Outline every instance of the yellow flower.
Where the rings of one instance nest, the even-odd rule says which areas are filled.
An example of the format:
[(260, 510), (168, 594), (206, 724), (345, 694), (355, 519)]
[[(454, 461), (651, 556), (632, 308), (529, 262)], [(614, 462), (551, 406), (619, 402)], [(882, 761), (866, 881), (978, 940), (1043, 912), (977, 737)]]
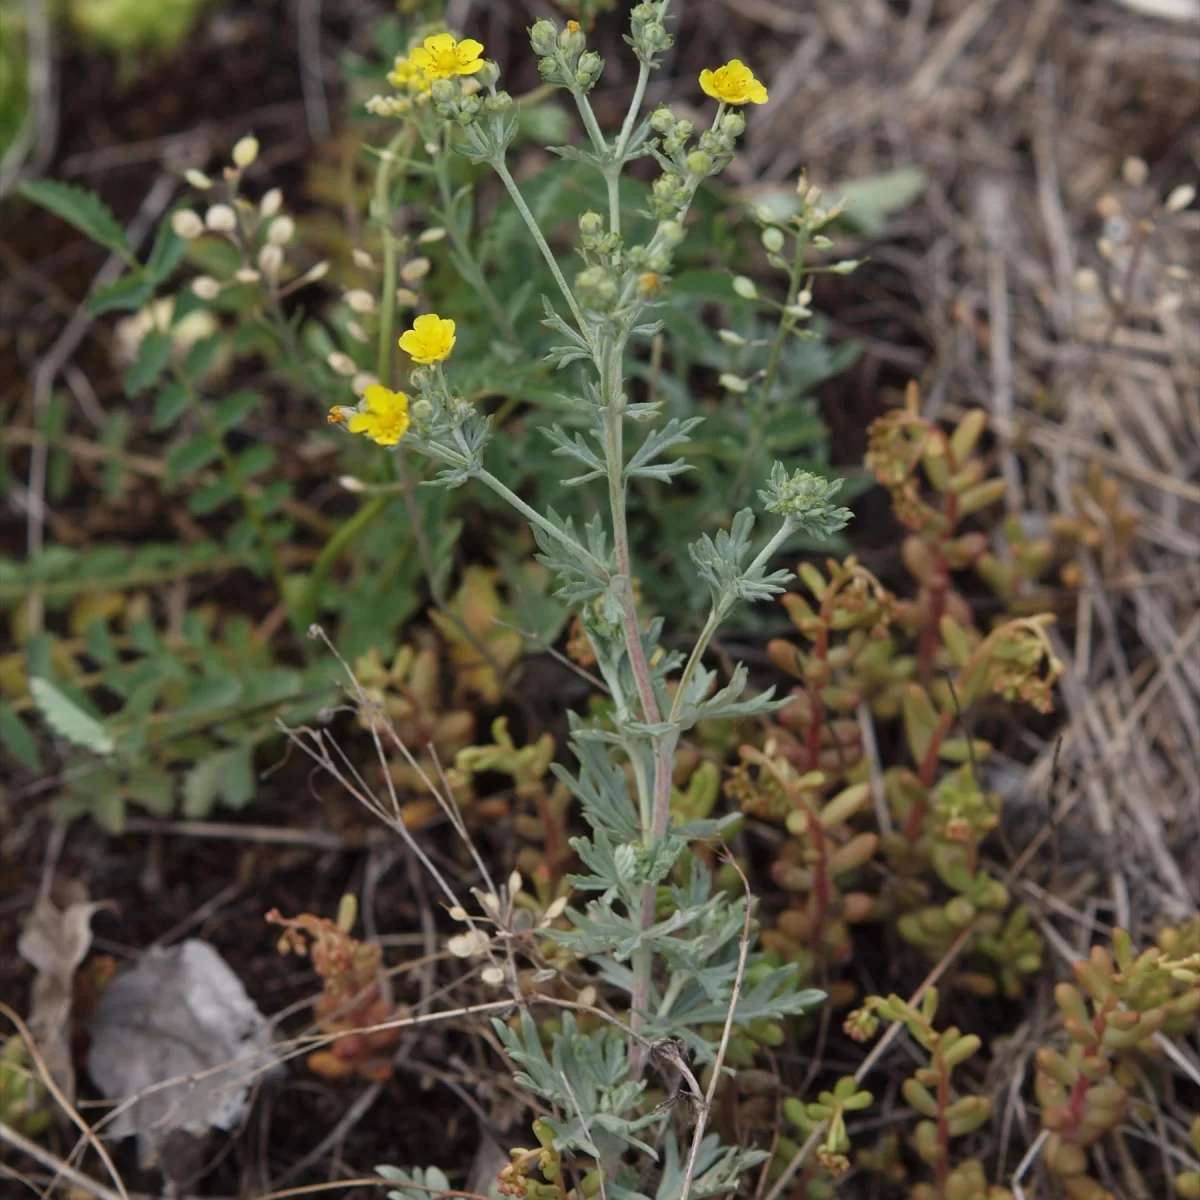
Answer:
[(705, 69), (699, 76), (699, 82), (705, 94), (726, 104), (737, 105), (749, 103), (762, 104), (767, 102), (768, 94), (764, 85), (754, 77), (753, 72), (737, 58), (714, 71)]
[(430, 82), (423, 69), (408, 57), (396, 56), (393, 70), (387, 76), (388, 82), (397, 89), (413, 93), (428, 93), (430, 89)]
[(460, 42), (451, 34), (439, 34), (425, 38), (422, 47), (413, 48), (409, 56), (409, 61), (423, 72), (425, 80), (429, 83), (439, 79), (447, 79), (461, 75), (471, 75), (482, 69), (483, 61), (480, 57), (484, 49), (481, 43), (472, 39), (466, 39)]
[(440, 362), (448, 357), (456, 341), (454, 320), (441, 318), (434, 314), (424, 314), (415, 319), (413, 328), (405, 332), (399, 339), (399, 346), (419, 365), (430, 365)]
[(381, 446), (395, 446), (409, 428), (408, 397), (404, 392), (393, 392), (379, 384), (373, 384), (365, 389), (364, 397), (369, 411), (352, 414), (348, 426), (350, 433), (365, 434)]

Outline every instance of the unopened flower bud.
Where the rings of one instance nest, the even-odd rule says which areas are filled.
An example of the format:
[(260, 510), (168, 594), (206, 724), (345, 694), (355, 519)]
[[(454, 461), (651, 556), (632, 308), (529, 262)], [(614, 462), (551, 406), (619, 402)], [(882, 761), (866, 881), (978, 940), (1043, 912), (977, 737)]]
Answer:
[(593, 211), (587, 211), (579, 219), (579, 231), (586, 236), (596, 236), (604, 231), (604, 220), (601, 215)]
[(419, 244), (429, 244), (439, 242), (445, 238), (447, 232), (445, 228), (440, 226), (426, 229), (419, 236), (417, 240)]
[(210, 276), (203, 275), (195, 278), (191, 284), (192, 292), (202, 300), (209, 301), (216, 299), (221, 290), (221, 282)]
[(831, 273), (841, 275), (848, 275), (857, 269), (860, 264), (858, 260), (841, 260), (830, 265), (827, 269)]
[(657, 231), (659, 240), (668, 248), (673, 248), (677, 246), (683, 241), (685, 234), (684, 226), (678, 220), (668, 220), (660, 223)]
[(771, 226), (762, 231), (761, 238), (762, 245), (770, 252), (777, 254), (784, 247), (784, 235), (782, 230), (775, 226)]
[(260, 201), (259, 212), (263, 218), (269, 218), (274, 216), (279, 212), (282, 205), (283, 195), (281, 189), (273, 188), (264, 193)]
[(397, 288), (396, 295), (396, 304), (403, 308), (408, 308), (415, 307), (419, 302), (419, 297), (417, 293), (408, 288)]
[(430, 272), (431, 262), (427, 257), (420, 257), (412, 259), (400, 269), (400, 277), (405, 283), (412, 284), (424, 278)]
[(375, 297), (369, 292), (362, 289), (355, 289), (347, 292), (344, 298), (348, 306), (356, 313), (365, 314), (373, 312), (375, 307)]
[(756, 299), (758, 295), (757, 288), (753, 280), (743, 275), (739, 275), (734, 277), (732, 284), (735, 294), (744, 299), (749, 300)]
[(258, 264), (263, 273), (270, 279), (277, 276), (282, 266), (284, 256), (282, 247), (273, 243), (268, 243), (261, 248), (258, 257)]
[(478, 86), (487, 89), (494, 87), (499, 80), (500, 72), (498, 65), (494, 61), (485, 60), (481, 68), (471, 79), (477, 81)]
[(200, 235), (204, 230), (204, 223), (198, 215), (191, 210), (179, 210), (171, 216), (171, 227), (177, 236), (186, 240), (190, 240)]
[(333, 351), (326, 358), (327, 365), (337, 374), (348, 377), (355, 375), (358, 371), (358, 367), (350, 356), (340, 351)]
[(371, 270), (374, 265), (374, 261), (369, 253), (359, 248), (355, 248), (352, 252), (352, 260), (357, 267), (363, 270)]
[(538, 21), (529, 29), (530, 43), (534, 53), (543, 58), (554, 56), (557, 46), (557, 32), (554, 25), (551, 21), (543, 19)]
[(350, 337), (360, 343), (366, 343), (368, 340), (368, 335), (362, 326), (356, 321), (347, 321), (346, 330)]
[[(512, 105), (512, 98), (507, 91), (500, 90), (485, 99), (482, 104), (482, 108), (491, 114), (499, 114), (508, 110)], [(479, 111), (478, 101), (474, 108), (469, 107), (468, 102), (464, 102), (464, 111), (471, 115)]]
[(438, 104), (449, 104), (458, 99), (461, 93), (458, 85), (449, 79), (438, 79), (432, 83), (430, 91), (432, 100)]
[(574, 55), (582, 53), (586, 46), (586, 38), (577, 21), (571, 21), (557, 34), (557, 45), (565, 55)]
[(289, 243), (293, 238), (295, 231), (295, 224), (291, 217), (283, 214), (273, 220), (267, 231), (267, 237), (270, 242), (281, 246)]
[(212, 180), (202, 172), (195, 168), (191, 168), (185, 171), (184, 176), (185, 180), (194, 188), (198, 190), (209, 190), (213, 185)]
[(655, 110), (650, 117), (650, 127), (659, 134), (667, 134), (672, 132), (676, 123), (675, 115), (669, 108), (664, 105)]
[(1122, 166), (1122, 175), (1125, 182), (1133, 187), (1140, 187), (1145, 185), (1150, 170), (1144, 159), (1136, 156), (1127, 157)]
[(728, 138), (735, 139), (741, 136), (745, 129), (745, 116), (739, 112), (728, 112), (722, 119), (720, 128), (722, 133)]
[(234, 277), (237, 282), (245, 284), (252, 284), (258, 282), (261, 277), (260, 272), (252, 267), (242, 267), (235, 272)]
[(722, 373), (719, 378), (720, 384), (727, 390), (736, 394), (745, 394), (749, 389), (749, 383), (744, 379), (736, 375), (729, 373)]
[(732, 330), (726, 329), (722, 329), (718, 331), (718, 337), (727, 345), (735, 347), (739, 347), (745, 345), (748, 339)]
[(712, 171), (714, 164), (712, 156), (702, 150), (696, 150), (687, 155), (686, 164), (689, 172), (695, 176), (704, 177)]
[(1167, 212), (1174, 213), (1180, 212), (1189, 207), (1196, 196), (1196, 189), (1192, 184), (1179, 185), (1171, 191), (1166, 200), (1164, 206)]
[(247, 135), (240, 139), (233, 148), (232, 159), (236, 167), (240, 169), (245, 169), (252, 165), (258, 157), (260, 148), (258, 140), (252, 135)]
[(208, 209), (205, 216), (205, 225), (214, 232), (229, 233), (234, 232), (237, 228), (237, 218), (234, 210), (229, 204), (217, 204)]
[(600, 76), (603, 69), (603, 60), (599, 54), (593, 51), (587, 51), (580, 57), (576, 72), (576, 79), (583, 86), (591, 86)]

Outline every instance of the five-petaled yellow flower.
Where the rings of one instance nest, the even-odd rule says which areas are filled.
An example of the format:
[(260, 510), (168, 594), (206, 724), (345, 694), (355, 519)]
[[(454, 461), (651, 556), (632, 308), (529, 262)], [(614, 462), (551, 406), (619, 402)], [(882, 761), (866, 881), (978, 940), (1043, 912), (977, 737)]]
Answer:
[(455, 322), (451, 319), (443, 319), (434, 314), (424, 314), (415, 319), (413, 328), (405, 332), (399, 339), (399, 346), (419, 365), (430, 365), (441, 362), (448, 357), (456, 341)]
[(369, 411), (351, 414), (348, 424), (349, 432), (356, 434), (364, 434), (382, 446), (394, 446), (400, 441), (409, 427), (408, 396), (403, 392), (393, 392), (379, 384), (372, 384), (365, 389), (364, 397)]
[(409, 57), (396, 56), (393, 69), (387, 76), (388, 82), (397, 89), (416, 94), (430, 92), (430, 80), (423, 69)]
[(473, 39), (457, 40), (452, 34), (442, 33), (425, 38), (422, 46), (413, 49), (409, 55), (409, 61), (423, 72), (427, 82), (463, 75), (472, 75), (482, 69), (483, 61), (480, 57), (484, 49), (481, 43)]
[(730, 105), (740, 105), (748, 103), (762, 104), (767, 102), (768, 94), (764, 85), (756, 79), (751, 69), (736, 58), (714, 71), (705, 69), (698, 78), (702, 89), (708, 96)]

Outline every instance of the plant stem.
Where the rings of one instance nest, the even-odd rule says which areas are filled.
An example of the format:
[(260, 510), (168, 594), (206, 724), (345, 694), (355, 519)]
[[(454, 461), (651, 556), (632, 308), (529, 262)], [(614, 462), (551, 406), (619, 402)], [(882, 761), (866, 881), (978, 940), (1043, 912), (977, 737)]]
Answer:
[(799, 319), (785, 310), (794, 305), (801, 289), (804, 273), (803, 269), (808, 237), (808, 230), (801, 225), (789, 274), (787, 295), (762, 381), (758, 389), (756, 402), (752, 411), (747, 449), (732, 490), (735, 506), (742, 503), (751, 472), (761, 450), (766, 418), (784, 347)]
[(333, 567), (343, 552), (379, 518), (396, 498), (395, 494), (389, 491), (371, 495), (352, 516), (340, 525), (323, 547), (311, 569), (299, 607), (299, 614), (306, 627), (316, 618), (320, 592)]
[(534, 217), (511, 175), (502, 157), (498, 157), (491, 162), (505, 186), (549, 268), (570, 310), (583, 337), (590, 342), (589, 326), (559, 267), (557, 262)]
[(619, 180), (638, 112), (642, 103), (651, 69), (647, 63), (641, 62), (633, 96), (609, 163), (603, 173), (606, 181), (609, 209), (609, 224), (611, 232), (620, 233), (621, 223), (619, 196)]
[(442, 202), (442, 216), (450, 241), (459, 260), (459, 270), (465, 281), (473, 287), (492, 316), (504, 338), (513, 346), (520, 344), (507, 312), (498, 300), (487, 280), (457, 219), (449, 172), (451, 137), (451, 123), (446, 121), (442, 149), (435, 158), (435, 172)]

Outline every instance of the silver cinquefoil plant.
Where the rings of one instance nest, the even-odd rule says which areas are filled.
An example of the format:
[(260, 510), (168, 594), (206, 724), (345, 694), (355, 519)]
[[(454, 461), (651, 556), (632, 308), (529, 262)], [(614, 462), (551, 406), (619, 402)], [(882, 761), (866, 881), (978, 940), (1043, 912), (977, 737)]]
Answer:
[[(568, 282), (504, 161), (517, 122), (480, 43), (437, 34), (398, 62), (390, 77), (400, 94), (371, 101), (373, 112), (420, 122), (428, 145), (453, 136), (457, 151), (496, 170), (562, 293), (544, 302), (545, 323), (563, 339), (550, 353), (591, 429), (570, 436), (557, 425), (545, 431), (560, 455), (579, 469), (563, 486), (606, 479), (609, 506), (580, 529), (552, 511), (536, 512), (485, 468), (490, 421), (456, 393), (442, 365), (455, 343), (453, 321), (427, 313), (400, 342), (421, 365), (411, 376), (416, 398), (378, 386), (355, 408), (336, 409), (332, 418), (388, 447), (403, 441), (443, 467), (435, 482), (452, 488), (474, 481), (494, 490), (528, 519), (563, 599), (576, 607), (615, 707), (607, 723), (571, 719), (578, 774), (556, 770), (577, 798), (591, 833), (572, 842), (585, 871), (570, 882), (590, 900), (565, 912), (571, 928), (542, 932), (596, 968), (610, 995), (625, 996), (627, 1028), (614, 1021), (585, 1034), (567, 1013), (547, 1048), (527, 1009), (516, 1027), (494, 1023), (524, 1085), (555, 1114), (538, 1123), (543, 1173), (556, 1187), (513, 1174), (505, 1190), (519, 1195), (565, 1196), (558, 1156), (590, 1155), (600, 1167), (580, 1189), (616, 1200), (638, 1200), (658, 1161), (657, 1200), (729, 1192), (743, 1171), (766, 1156), (705, 1137), (706, 1102), (678, 1106), (695, 1120), (690, 1148), (683, 1154), (668, 1127), (672, 1108), (649, 1110), (644, 1100), (650, 1058), (719, 1071), (725, 1048), (705, 1032), (800, 1014), (821, 1003), (821, 992), (795, 990), (790, 967), (774, 969), (743, 947), (748, 898), (714, 891), (710, 870), (688, 850), (695, 840), (720, 837), (724, 821), (670, 822), (672, 770), (678, 739), (701, 720), (745, 717), (773, 710), (772, 693), (749, 697), (744, 666), (720, 689), (703, 661), (709, 642), (737, 603), (765, 600), (782, 591), (790, 573), (771, 569), (774, 556), (796, 532), (828, 538), (851, 516), (833, 500), (841, 484), (776, 465), (759, 497), (775, 528), (756, 543), (754, 513), (747, 508), (714, 537), (704, 534), (688, 549), (712, 602), (704, 627), (688, 656), (662, 649), (659, 619), (642, 628), (636, 611), (626, 514), (626, 487), (638, 477), (668, 484), (688, 466), (678, 456), (697, 420), (656, 424), (661, 405), (635, 402), (627, 392), (625, 366), (630, 341), (657, 333), (651, 310), (662, 301), (695, 190), (727, 165), (745, 124), (739, 105), (766, 101), (764, 86), (737, 60), (701, 77), (702, 86), (718, 103), (712, 126), (699, 134), (665, 108), (640, 116), (647, 80), (671, 41), (666, 25), (669, 0), (635, 6), (628, 39), (640, 66), (631, 106), (615, 138), (602, 133), (587, 97), (604, 66), (575, 22), (560, 31), (543, 19), (529, 31), (544, 79), (571, 92), (589, 137), (587, 146), (555, 148), (558, 155), (593, 166), (607, 182), (608, 216), (588, 211), (579, 220), (582, 269)], [(656, 229), (647, 244), (626, 244), (617, 183), (628, 162), (646, 155), (663, 168), (650, 193)], [(428, 1196), (426, 1175), (392, 1172), (405, 1199)]]

